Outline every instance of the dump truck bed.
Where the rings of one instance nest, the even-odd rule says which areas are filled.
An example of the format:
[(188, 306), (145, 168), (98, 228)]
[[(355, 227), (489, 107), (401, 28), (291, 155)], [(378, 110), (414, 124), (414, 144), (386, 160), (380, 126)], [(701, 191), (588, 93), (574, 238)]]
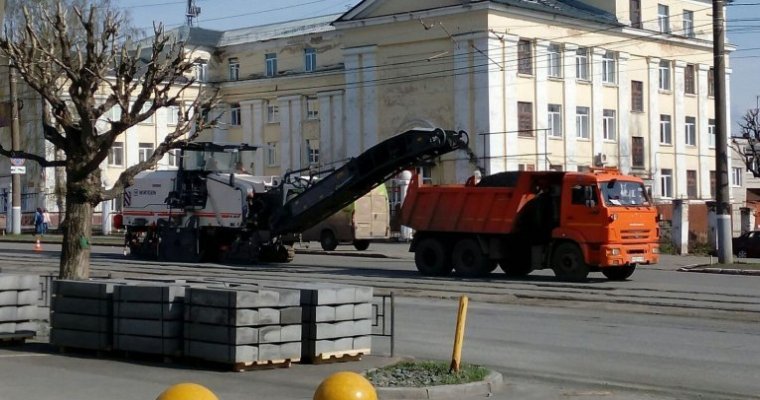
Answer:
[(532, 198), (532, 194), (522, 195), (515, 197), (518, 192), (515, 187), (488, 187), (459, 185), (419, 186), (418, 177), (414, 175), (401, 210), (400, 223), (418, 231), (486, 233), (502, 234), (511, 232), (516, 215), (525, 203)]

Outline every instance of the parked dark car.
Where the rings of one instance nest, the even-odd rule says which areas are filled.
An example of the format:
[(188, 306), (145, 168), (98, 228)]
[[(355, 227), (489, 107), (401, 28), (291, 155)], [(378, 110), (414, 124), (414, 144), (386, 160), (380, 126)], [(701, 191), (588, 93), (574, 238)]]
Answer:
[(760, 257), (760, 231), (749, 231), (738, 237), (732, 239), (733, 250), (734, 254), (740, 258), (752, 257), (756, 258)]

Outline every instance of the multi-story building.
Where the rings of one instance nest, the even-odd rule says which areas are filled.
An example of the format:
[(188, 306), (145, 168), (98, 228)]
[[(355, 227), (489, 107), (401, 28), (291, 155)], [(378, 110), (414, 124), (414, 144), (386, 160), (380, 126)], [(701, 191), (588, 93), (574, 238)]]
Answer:
[[(702, 201), (712, 198), (715, 143), (712, 57), (711, 2), (707, 0), (579, 0), (571, 2), (552, 0), (440, 0), (421, 2), (394, 0), (364, 0), (346, 13), (220, 32), (186, 27), (176, 33), (201, 56), (196, 76), (206, 84), (219, 88), (224, 104), (214, 112), (223, 113), (220, 127), (206, 138), (219, 142), (244, 142), (263, 146), (249, 165), (255, 174), (269, 175), (316, 166), (329, 167), (359, 153), (391, 135), (413, 127), (438, 127), (468, 131), (472, 154), (459, 153), (445, 156), (432, 168), (422, 169), (427, 178), (435, 182), (462, 182), (479, 166), (489, 174), (506, 170), (577, 170), (607, 164), (644, 178), (658, 202), (687, 198)], [(140, 155), (139, 141), (130, 152)]]

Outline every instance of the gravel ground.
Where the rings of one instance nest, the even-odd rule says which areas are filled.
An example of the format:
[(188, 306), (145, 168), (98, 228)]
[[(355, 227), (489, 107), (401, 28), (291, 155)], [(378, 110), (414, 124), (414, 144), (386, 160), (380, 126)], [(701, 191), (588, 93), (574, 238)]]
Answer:
[(478, 366), (463, 364), (460, 369), (459, 373), (449, 373), (449, 366), (446, 362), (418, 361), (405, 361), (397, 364), (368, 372), (367, 376), (371, 383), (378, 387), (422, 387), (464, 383), (482, 381), (488, 374), (488, 369)]

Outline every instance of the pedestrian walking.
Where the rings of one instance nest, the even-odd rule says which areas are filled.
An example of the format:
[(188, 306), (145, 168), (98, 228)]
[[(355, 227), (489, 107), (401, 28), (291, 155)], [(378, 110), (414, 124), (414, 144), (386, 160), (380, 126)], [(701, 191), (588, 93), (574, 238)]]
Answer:
[(43, 209), (43, 234), (47, 234), (49, 230), (49, 228), (51, 224), (51, 218), (49, 213), (47, 209)]
[(43, 213), (41, 208), (37, 208), (34, 217), (35, 234), (40, 235), (43, 233), (43, 226), (44, 218)]

